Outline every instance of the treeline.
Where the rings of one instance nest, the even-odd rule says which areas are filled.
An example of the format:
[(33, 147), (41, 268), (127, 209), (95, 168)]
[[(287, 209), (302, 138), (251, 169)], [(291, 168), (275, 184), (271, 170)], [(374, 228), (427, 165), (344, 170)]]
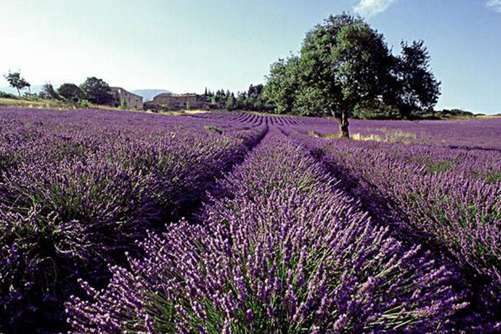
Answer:
[(236, 110), (246, 110), (264, 112), (273, 112), (275, 105), (263, 95), (264, 85), (262, 84), (255, 85), (251, 84), (247, 91), (236, 93), (221, 89), (214, 92), (205, 88), (204, 96), (207, 100), (211, 109), (225, 109), (229, 111)]
[[(0, 92), (0, 97), (15, 98), (19, 97), (36, 99), (57, 100), (79, 105), (83, 107), (87, 106), (91, 103), (101, 105), (111, 105), (115, 103), (111, 88), (108, 83), (102, 79), (95, 77), (88, 77), (84, 82), (79, 85), (72, 83), (65, 83), (61, 85), (56, 89), (52, 84), (48, 83), (44, 85), (41, 91), (37, 94), (32, 94), (30, 90), (31, 85), (26, 79), (22, 77), (20, 72), (10, 72), (4, 76), (10, 86), (16, 89), (18, 93), (17, 97), (12, 94)], [(29, 89), (22, 96), (21, 93), (24, 89)]]
[(459, 109), (444, 109), (438, 112), (441, 116), (448, 117), (468, 117), (481, 116), (485, 114), (474, 114), (473, 112)]
[(103, 105), (113, 104), (114, 100), (110, 86), (104, 80), (94, 77), (88, 77), (80, 86), (73, 83), (63, 83), (57, 90), (50, 84), (45, 84), (42, 90), (39, 94), (40, 98), (64, 100), (68, 102), (79, 103), (87, 101), (91, 103)]

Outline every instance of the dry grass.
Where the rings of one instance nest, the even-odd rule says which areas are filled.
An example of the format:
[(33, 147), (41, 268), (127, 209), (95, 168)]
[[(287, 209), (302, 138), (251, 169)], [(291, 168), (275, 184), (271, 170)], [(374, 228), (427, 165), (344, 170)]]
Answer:
[(147, 110), (144, 112), (152, 112), (152, 113), (164, 115), (169, 116), (182, 116), (200, 114), (204, 113), (208, 113), (211, 111), (199, 109), (197, 110), (188, 110), (168, 111), (164, 111), (154, 112)]
[(484, 115), (476, 116), (476, 119), (488, 120), (493, 119), (501, 119), (501, 114), (499, 115)]
[[(384, 133), (384, 135), (372, 134), (351, 133), (350, 138), (356, 141), (371, 141), (393, 143), (400, 143), (409, 144), (417, 142), (417, 136), (415, 133), (402, 131), (403, 130), (393, 130), (384, 128), (380, 128), (376, 129)], [(341, 138), (339, 133), (320, 133), (312, 130), (307, 133), (313, 137), (327, 139), (339, 139)]]
[(370, 134), (364, 135), (365, 134), (355, 133), (351, 135), (352, 140), (363, 141), (373, 141), (391, 143), (400, 143), (409, 144), (416, 143), (417, 139), (416, 133), (411, 132), (407, 132), (400, 130), (394, 130), (383, 128), (379, 129), (382, 133), (383, 131), (383, 135), (374, 134)]
[[(0, 98), (0, 106), (5, 106), (25, 108), (44, 109), (68, 110), (75, 109), (85, 109), (85, 107), (57, 100), (38, 100), (18, 99)], [(116, 107), (90, 104), (87, 108), (90, 109), (113, 110), (153, 113), (151, 110), (128, 109), (124, 109), (121, 107)], [(181, 111), (161, 112), (155, 113), (170, 116), (191, 115), (196, 114), (207, 113), (207, 110), (179, 110)]]
[(61, 108), (68, 109), (73, 108), (73, 105), (61, 101), (51, 100), (38, 100), (18, 99), (0, 98), (0, 106), (8, 106), (28, 108), (57, 108), (57, 109)]
[(311, 131), (308, 131), (308, 135), (316, 138), (331, 139), (338, 139), (340, 138), (340, 134), (338, 133), (330, 133), (324, 134), (317, 132), (313, 130), (309, 130)]
[(115, 110), (124, 110), (119, 107), (106, 106), (102, 105), (88, 104), (88, 107), (81, 106), (77, 104), (68, 103), (68, 102), (57, 100), (35, 99), (37, 100), (19, 98), (19, 99), (0, 98), (0, 106), (20, 107), (24, 108), (45, 109), (69, 110), (74, 109), (92, 109)]
[(373, 141), (382, 142), (387, 141), (384, 139), (386, 138), (379, 135), (374, 134), (370, 134), (366, 135), (358, 133), (354, 133), (350, 136), (352, 140), (359, 141)]
[(413, 132), (408, 132), (397, 129), (397, 130), (382, 128), (378, 129), (384, 133), (385, 133), (385, 141), (387, 142), (394, 143), (398, 142), (403, 143), (415, 143), (417, 140), (417, 134)]

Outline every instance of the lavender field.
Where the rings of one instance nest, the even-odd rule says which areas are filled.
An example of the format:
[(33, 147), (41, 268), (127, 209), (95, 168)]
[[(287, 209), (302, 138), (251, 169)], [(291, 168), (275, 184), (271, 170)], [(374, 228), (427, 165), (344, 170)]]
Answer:
[(85, 110), (62, 111), (0, 108), (0, 333), (390, 333), (501, 332), (501, 119), (453, 121), (351, 121), (352, 140), (336, 139), (337, 125), (335, 120), (232, 112), (218, 112), (185, 116), (166, 116), (136, 112)]

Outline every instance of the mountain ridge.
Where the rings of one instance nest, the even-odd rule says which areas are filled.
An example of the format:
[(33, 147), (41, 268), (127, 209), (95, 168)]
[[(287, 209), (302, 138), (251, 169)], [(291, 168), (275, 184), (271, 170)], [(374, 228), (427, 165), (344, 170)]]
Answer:
[(169, 91), (164, 89), (137, 89), (135, 90), (131, 90), (131, 92), (138, 95), (143, 97), (144, 101), (145, 102), (152, 101), (154, 97), (160, 94), (165, 93), (173, 93)]

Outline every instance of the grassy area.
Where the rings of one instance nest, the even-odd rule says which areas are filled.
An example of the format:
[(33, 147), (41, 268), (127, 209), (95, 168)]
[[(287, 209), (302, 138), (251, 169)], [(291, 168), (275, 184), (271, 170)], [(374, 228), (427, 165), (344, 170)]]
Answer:
[(499, 114), (495, 115), (484, 115), (478, 116), (475, 118), (480, 119), (484, 119), (488, 120), (493, 119), (500, 119), (501, 117), (501, 115)]
[(66, 109), (75, 108), (74, 104), (70, 104), (63, 101), (53, 100), (45, 100), (39, 99), (35, 100), (27, 99), (18, 99), (4, 98), (0, 98), (0, 106), (12, 106), (16, 107), (35, 108), (64, 108)]
[[(120, 107), (115, 107), (104, 105), (89, 104), (85, 105), (81, 105), (58, 100), (39, 99), (13, 98), (0, 98), (0, 106), (20, 107), (25, 108), (36, 108), (41, 109), (45, 108), (52, 109), (87, 109), (85, 108), (94, 109), (119, 110), (125, 110)], [(126, 109), (129, 111), (139, 111), (137, 110), (132, 110)]]
[[(398, 130), (394, 130), (382, 128), (377, 129), (378, 130), (382, 131), (385, 135), (371, 134), (352, 133), (350, 136), (351, 139), (357, 141), (372, 141), (392, 143), (402, 143), (409, 144), (417, 142), (417, 136), (415, 133)], [(308, 133), (312, 137), (328, 139), (339, 139), (341, 138), (339, 133), (320, 133), (311, 129)]]
[(157, 114), (172, 116), (176, 116), (191, 115), (205, 113), (211, 112), (211, 111), (200, 109), (198, 110), (186, 110), (166, 111), (161, 111), (157, 112), (147, 111), (145, 112), (151, 112)]
[[(123, 110), (139, 112), (153, 112), (148, 110), (140, 110), (124, 109), (121, 107), (115, 107), (104, 105), (89, 104), (88, 106), (84, 106), (63, 101), (57, 100), (36, 99), (16, 98), (0, 98), (0, 106), (6, 106), (28, 108), (36, 108), (43, 109), (41, 108), (58, 109), (83, 109), (87, 108), (94, 109), (119, 110)], [(177, 111), (164, 111), (156, 112), (154, 113), (170, 116), (174, 116), (198, 114), (209, 112), (206, 110), (179, 110)]]

